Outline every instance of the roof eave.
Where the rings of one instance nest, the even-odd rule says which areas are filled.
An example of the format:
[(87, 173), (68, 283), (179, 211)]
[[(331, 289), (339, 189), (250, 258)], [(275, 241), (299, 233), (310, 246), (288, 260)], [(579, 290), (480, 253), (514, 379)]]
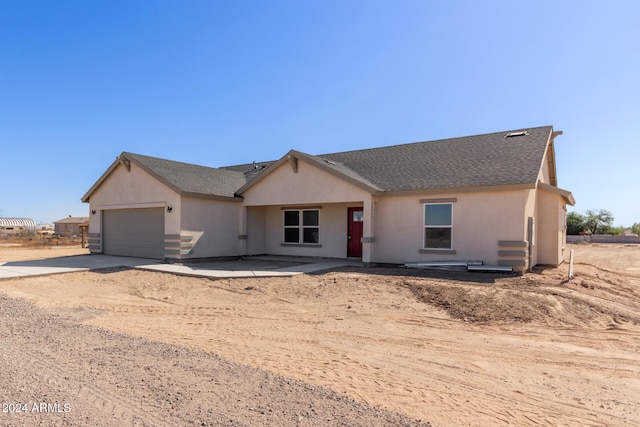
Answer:
[(457, 187), (447, 187), (431, 188), (417, 189), (390, 191), (384, 192), (384, 196), (408, 196), (430, 194), (447, 194), (456, 193), (500, 191), (507, 191), (528, 190), (535, 189), (535, 183), (524, 183), (520, 184), (511, 184), (501, 185), (479, 186)]
[[(96, 191), (115, 169), (121, 164), (129, 170), (132, 162), (141, 169), (166, 186), (179, 195), (188, 194), (194, 195), (199, 193), (189, 193), (185, 192), (139, 161), (133, 156), (128, 156), (128, 152), (122, 152), (111, 165), (81, 199), (81, 202), (88, 203), (92, 194)], [(202, 196), (210, 196), (207, 194), (202, 194)], [(218, 196), (224, 198), (227, 196)], [(230, 198), (235, 198), (232, 196), (228, 196)]]
[(113, 171), (117, 168), (120, 163), (121, 158), (122, 154), (116, 158), (116, 159), (107, 169), (93, 185), (85, 194), (80, 200), (84, 203), (89, 203), (91, 195), (97, 190)]
[(313, 164), (320, 169), (338, 178), (375, 195), (382, 195), (384, 191), (365, 182), (355, 179), (354, 178), (344, 174), (337, 170), (330, 167), (322, 160), (316, 157), (305, 153), (292, 150), (295, 155), (304, 159)]
[(237, 195), (241, 195), (253, 186), (262, 180), (284, 163), (294, 159), (300, 158), (322, 170), (336, 177), (357, 187), (377, 196), (384, 194), (384, 190), (371, 186), (366, 183), (353, 178), (338, 171), (328, 166), (324, 162), (313, 156), (305, 153), (294, 150), (290, 150), (287, 154), (264, 170), (260, 175), (243, 186), (236, 192)]
[(259, 182), (272, 172), (274, 170), (286, 161), (288, 160), (289, 153), (280, 159), (275, 162), (262, 171), (257, 177), (251, 180), (242, 186), (237, 190), (235, 194), (241, 197), (242, 194)]
[(549, 172), (550, 184), (557, 187), (557, 171), (555, 157), (555, 145), (554, 147), (555, 138), (563, 134), (563, 131), (554, 131), (552, 127), (546, 146), (545, 152), (541, 161), (540, 169), (545, 165), (543, 163), (546, 156), (549, 167)]
[(228, 196), (212, 194), (201, 193), (193, 192), (181, 192), (180, 195), (185, 197), (189, 197), (205, 199), (214, 200), (226, 201), (235, 202), (243, 202), (243, 197), (235, 195), (233, 196)]
[(181, 195), (183, 192), (182, 190), (172, 183), (165, 178), (158, 174), (150, 168), (143, 163), (139, 161), (133, 156), (127, 156), (126, 152), (120, 156), (120, 160), (128, 161), (133, 162), (141, 169), (166, 186), (176, 193)]
[(568, 205), (574, 206), (576, 202), (571, 192), (567, 190), (562, 189), (558, 187), (547, 184), (542, 182), (537, 182), (537, 188), (552, 192), (561, 196), (565, 201)]

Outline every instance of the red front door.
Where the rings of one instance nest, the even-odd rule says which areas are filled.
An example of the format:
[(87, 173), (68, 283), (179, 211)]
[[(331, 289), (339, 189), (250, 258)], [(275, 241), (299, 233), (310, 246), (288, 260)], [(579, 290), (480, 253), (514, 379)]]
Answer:
[(347, 256), (361, 258), (362, 256), (362, 244), (361, 239), (363, 236), (363, 208), (348, 208), (348, 241)]

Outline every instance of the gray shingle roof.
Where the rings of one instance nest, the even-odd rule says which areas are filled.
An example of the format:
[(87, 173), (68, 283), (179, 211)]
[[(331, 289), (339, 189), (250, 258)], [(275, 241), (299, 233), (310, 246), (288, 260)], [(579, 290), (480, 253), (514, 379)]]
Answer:
[[(533, 128), (433, 141), (398, 145), (378, 148), (321, 155), (317, 157), (339, 163), (386, 191), (406, 191), (426, 189), (472, 187), (536, 183), (552, 130), (551, 126)], [(509, 134), (520, 131), (526, 132), (524, 136), (504, 137)]]
[[(538, 127), (456, 138), (318, 155), (311, 155), (293, 151), (352, 181), (356, 181), (376, 191), (387, 192), (526, 184), (536, 183), (552, 130), (551, 126)], [(135, 161), (148, 171), (181, 193), (234, 197), (237, 191), (251, 181), (269, 171), (269, 167), (279, 161), (260, 162), (255, 164), (246, 164), (216, 168), (207, 167), (125, 152), (121, 155)], [(505, 137), (510, 133), (525, 132), (522, 136)]]
[(121, 155), (136, 161), (150, 173), (163, 180), (179, 192), (187, 193), (233, 197), (237, 189), (246, 183), (245, 173), (235, 171), (208, 167), (173, 161), (126, 152)]

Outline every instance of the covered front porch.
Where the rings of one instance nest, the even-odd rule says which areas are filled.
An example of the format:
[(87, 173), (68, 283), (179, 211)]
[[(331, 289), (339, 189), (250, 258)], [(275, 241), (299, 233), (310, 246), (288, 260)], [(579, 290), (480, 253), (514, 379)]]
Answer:
[(248, 206), (243, 207), (241, 220), (242, 230), (240, 237), (246, 255), (258, 255), (267, 254), (271, 255), (317, 257), (345, 259), (349, 258), (358, 259), (365, 263), (372, 262), (375, 239), (373, 228), (373, 201), (369, 200), (337, 203), (299, 204)]

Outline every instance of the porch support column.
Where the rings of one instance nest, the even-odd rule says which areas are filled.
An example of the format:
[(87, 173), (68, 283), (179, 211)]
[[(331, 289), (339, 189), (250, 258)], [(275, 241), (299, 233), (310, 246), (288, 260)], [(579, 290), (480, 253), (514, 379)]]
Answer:
[(247, 213), (247, 206), (241, 205), (238, 212), (238, 250), (241, 255), (247, 255), (247, 249), (248, 251), (247, 243), (248, 237)]
[(363, 201), (363, 214), (364, 218), (363, 223), (362, 252), (362, 259), (363, 263), (369, 263), (373, 262), (374, 256), (373, 252), (375, 241), (374, 229), (375, 215), (375, 202), (372, 195)]

